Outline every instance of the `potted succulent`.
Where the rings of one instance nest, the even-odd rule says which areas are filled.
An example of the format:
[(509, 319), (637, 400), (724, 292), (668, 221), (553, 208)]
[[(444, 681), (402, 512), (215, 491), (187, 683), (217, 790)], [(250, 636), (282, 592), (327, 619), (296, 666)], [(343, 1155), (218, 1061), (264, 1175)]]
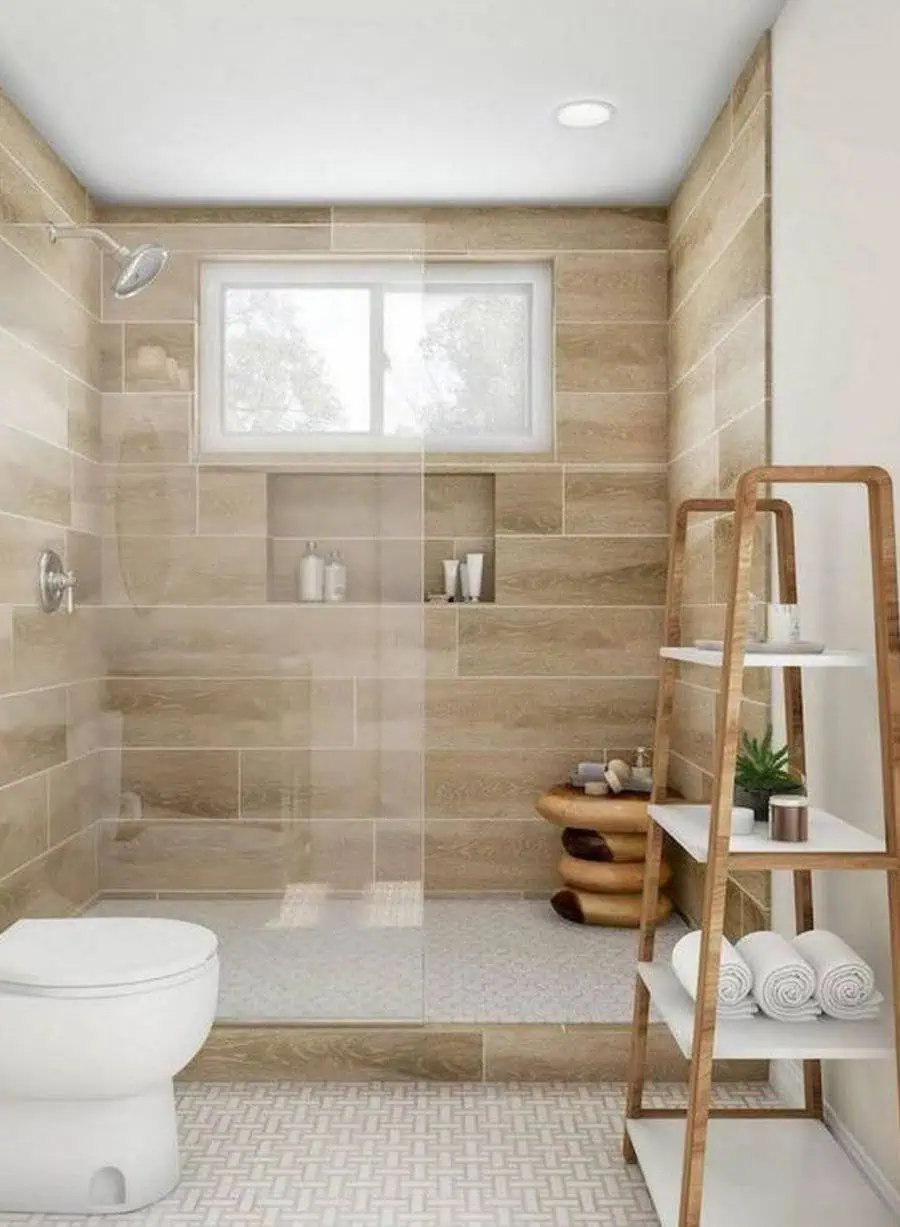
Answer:
[(743, 731), (736, 762), (734, 798), (736, 805), (752, 808), (757, 821), (767, 821), (769, 802), (772, 795), (803, 791), (803, 782), (790, 768), (788, 747), (773, 748), (773, 727), (769, 725), (762, 739), (753, 738)]

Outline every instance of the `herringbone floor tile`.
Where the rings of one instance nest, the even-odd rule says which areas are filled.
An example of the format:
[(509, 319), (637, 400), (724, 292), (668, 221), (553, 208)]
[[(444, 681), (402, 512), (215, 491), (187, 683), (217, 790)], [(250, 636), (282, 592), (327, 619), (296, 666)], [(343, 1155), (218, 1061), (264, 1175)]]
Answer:
[[(183, 1166), (183, 1182), (165, 1201), (133, 1215), (84, 1218), (0, 1215), (2, 1227), (270, 1227), (656, 1227), (657, 1220), (638, 1170), (624, 1165), (620, 1155), (623, 1088), (618, 1085), (304, 1085), (288, 1084), (188, 1085), (179, 1092)], [(774, 1101), (768, 1087), (738, 1085), (722, 1089), (723, 1102), (756, 1104)], [(683, 1087), (655, 1089), (652, 1100), (666, 1107), (683, 1101)]]

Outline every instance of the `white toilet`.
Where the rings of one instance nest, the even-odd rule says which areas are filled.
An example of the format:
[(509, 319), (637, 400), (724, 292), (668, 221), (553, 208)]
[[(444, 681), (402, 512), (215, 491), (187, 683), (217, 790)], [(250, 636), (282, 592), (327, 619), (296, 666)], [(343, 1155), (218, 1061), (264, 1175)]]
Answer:
[(0, 1212), (111, 1213), (133, 1210), (164, 1197), (179, 1181), (179, 1165), (173, 1078), (198, 1052), (210, 1032), (216, 1009), (219, 969), (217, 936), (205, 927), (174, 920), (142, 918), (74, 918), (18, 921), (0, 936)]

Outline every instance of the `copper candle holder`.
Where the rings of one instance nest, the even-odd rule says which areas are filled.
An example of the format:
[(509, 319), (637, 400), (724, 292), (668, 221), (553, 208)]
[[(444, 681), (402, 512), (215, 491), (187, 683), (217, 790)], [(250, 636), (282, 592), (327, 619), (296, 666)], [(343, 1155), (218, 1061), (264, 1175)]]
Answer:
[(809, 805), (807, 797), (793, 794), (771, 796), (769, 803), (769, 838), (774, 841), (782, 842), (799, 843), (808, 841), (808, 813)]

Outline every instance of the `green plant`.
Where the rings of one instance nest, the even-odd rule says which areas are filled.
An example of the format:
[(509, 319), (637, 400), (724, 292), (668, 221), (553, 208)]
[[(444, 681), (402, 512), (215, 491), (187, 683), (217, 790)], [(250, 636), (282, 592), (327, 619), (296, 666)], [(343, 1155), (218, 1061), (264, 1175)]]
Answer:
[(743, 731), (736, 761), (735, 784), (749, 792), (766, 792), (771, 793), (795, 791), (802, 787), (802, 782), (792, 773), (789, 763), (789, 750), (786, 745), (776, 749), (772, 747), (773, 729), (769, 724), (762, 739), (753, 738)]

